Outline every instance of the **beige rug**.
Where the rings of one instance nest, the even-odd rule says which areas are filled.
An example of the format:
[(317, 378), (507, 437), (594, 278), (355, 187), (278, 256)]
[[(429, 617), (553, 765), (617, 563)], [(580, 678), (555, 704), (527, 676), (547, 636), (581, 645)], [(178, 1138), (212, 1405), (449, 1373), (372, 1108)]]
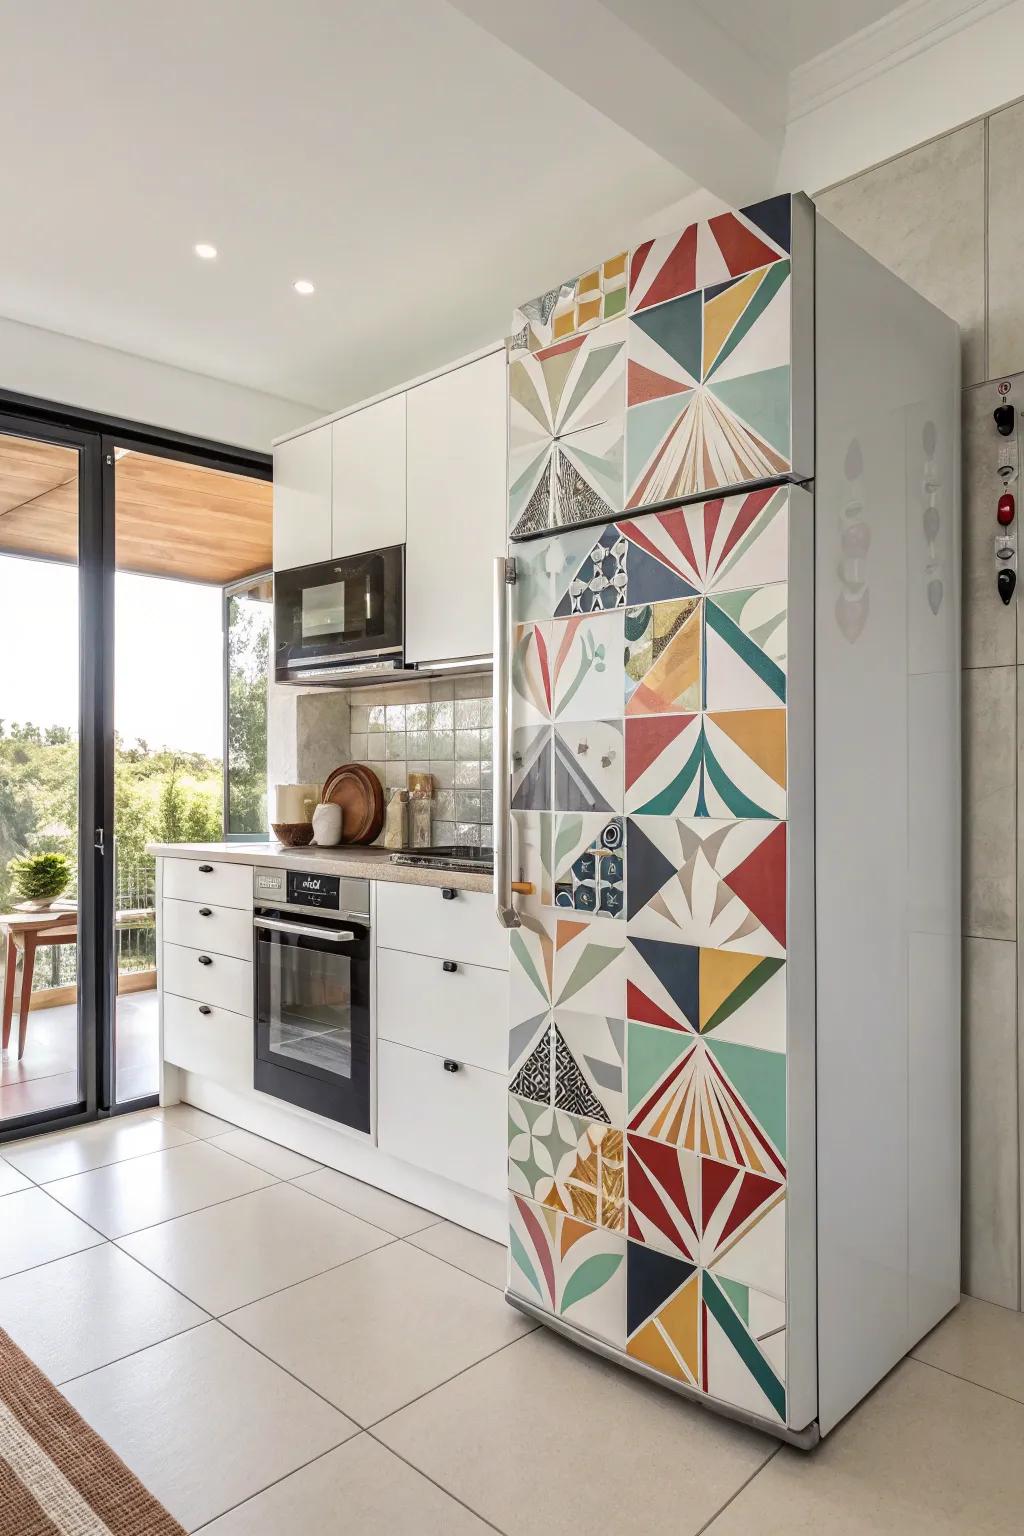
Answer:
[(185, 1536), (183, 1528), (160, 1506), (122, 1462), (1, 1328), (0, 1333), (0, 1536)]

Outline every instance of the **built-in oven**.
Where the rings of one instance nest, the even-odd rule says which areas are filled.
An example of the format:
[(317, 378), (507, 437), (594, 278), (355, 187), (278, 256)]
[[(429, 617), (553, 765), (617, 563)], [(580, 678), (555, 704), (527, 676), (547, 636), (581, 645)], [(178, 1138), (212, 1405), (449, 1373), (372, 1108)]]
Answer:
[(372, 1079), (371, 944), (368, 881), (310, 871), (260, 868), (254, 869), (255, 1089), (367, 1134), (372, 1132)]
[(304, 567), (275, 572), (275, 675), (278, 682), (303, 684), (337, 682), (362, 674), (387, 673), (404, 667), (404, 545), (396, 545)]

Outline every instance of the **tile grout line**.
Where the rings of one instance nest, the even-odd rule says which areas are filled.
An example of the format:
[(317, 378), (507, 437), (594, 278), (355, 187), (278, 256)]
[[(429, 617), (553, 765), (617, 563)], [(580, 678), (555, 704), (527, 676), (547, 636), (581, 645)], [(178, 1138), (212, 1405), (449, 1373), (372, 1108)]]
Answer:
[(373, 1433), (372, 1428), (364, 1431), (366, 1435), (389, 1454), (394, 1456), (416, 1474), (422, 1477), (500, 1536), (508, 1536), (504, 1530), (432, 1476), (416, 1465)]
[[(0, 1160), (5, 1161), (23, 1177), (29, 1180), (31, 1186), (40, 1189), (46, 1189), (47, 1184), (59, 1182), (67, 1178), (79, 1177), (111, 1167), (123, 1162), (131, 1162), (145, 1156), (155, 1155), (162, 1152), (169, 1152), (201, 1140), (186, 1133), (180, 1133), (188, 1136), (188, 1141), (174, 1145), (148, 1149), (142, 1152), (130, 1153), (125, 1156), (113, 1159), (109, 1162), (97, 1164), (93, 1167), (66, 1174), (59, 1174), (46, 1180), (35, 1178), (18, 1167), (3, 1150), (3, 1144), (0, 1144)], [(101, 1124), (106, 1122), (90, 1122), (76, 1130), (89, 1129), (94, 1125)], [(75, 1131), (57, 1134), (72, 1136)]]
[(708, 1531), (724, 1512), (767, 1467), (782, 1450), (782, 1444), (778, 1443), (765, 1459), (741, 1484), (730, 1496), (721, 1507), (710, 1516), (694, 1534), (694, 1536), (701, 1536)]
[[(420, 1235), (418, 1232), (400, 1240), (409, 1244), (409, 1246), (416, 1248), (418, 1252), (425, 1253), (429, 1256), (438, 1259), (442, 1262), (447, 1264), (452, 1268), (463, 1274), (479, 1280), (504, 1295), (506, 1288), (504, 1284), (496, 1284), (495, 1282), (484, 1280), (481, 1276), (470, 1270), (464, 1268), (453, 1261), (439, 1254), (434, 1253), (433, 1250), (421, 1248), (420, 1245), (411, 1241), (412, 1237)], [(489, 1239), (483, 1238), (484, 1241), (494, 1241), (493, 1239)], [(483, 1236), (480, 1234), (472, 1234), (478, 1236)], [(426, 1227), (425, 1231), (430, 1229)], [(502, 1246), (498, 1243), (496, 1246)]]
[(473, 1369), (529, 1337), (539, 1329), (540, 1324), (535, 1324), (532, 1328), (492, 1350), (454, 1373), (449, 1377), (422, 1392), (370, 1424), (363, 1427), (371, 1433), (394, 1417), (455, 1381)]
[(242, 1499), (213, 1515), (201, 1525), (192, 1528), (189, 1536), (195, 1536), (229, 1514), (244, 1507), (283, 1482), (314, 1465), (343, 1446), (354, 1442), (366, 1431), (361, 1431), (325, 1450)]
[(904, 1357), (904, 1361), (912, 1361), (917, 1364), (923, 1365), (940, 1373), (1004, 1400), (1012, 1403), (1024, 1411), (1024, 1401), (1000, 1390), (979, 1382), (931, 1362), (911, 1353)]

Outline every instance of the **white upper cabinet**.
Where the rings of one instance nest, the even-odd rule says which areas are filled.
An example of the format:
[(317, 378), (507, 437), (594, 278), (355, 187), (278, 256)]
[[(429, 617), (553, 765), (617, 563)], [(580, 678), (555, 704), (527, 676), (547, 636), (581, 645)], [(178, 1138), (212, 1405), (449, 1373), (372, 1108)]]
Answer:
[(406, 395), (397, 394), (338, 419), (332, 424), (333, 444), (332, 545), (331, 556), (336, 557), (403, 543), (406, 537)]
[(328, 425), (300, 435), (278, 445), (274, 450), (273, 523), (273, 563), (275, 569), (288, 569), (331, 559), (332, 428)]
[(492, 560), (506, 549), (506, 416), (504, 351), (499, 351), (410, 389), (407, 396), (408, 472), (406, 583), (406, 659), (418, 663), (492, 653)]

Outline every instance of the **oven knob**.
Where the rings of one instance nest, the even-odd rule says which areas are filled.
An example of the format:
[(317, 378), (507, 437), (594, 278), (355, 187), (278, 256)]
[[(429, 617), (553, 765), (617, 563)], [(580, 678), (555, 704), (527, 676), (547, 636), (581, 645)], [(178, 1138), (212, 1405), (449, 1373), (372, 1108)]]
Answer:
[(455, 899), (457, 895), (456, 888), (444, 887), (441, 892), (443, 899), (450, 901)]
[(1004, 402), (997, 406), (993, 412), (994, 422), (1000, 435), (1009, 436), (1013, 433), (1015, 424), (1015, 407), (1011, 404)]
[(1012, 598), (1016, 583), (1016, 572), (1011, 568), (1005, 568), (998, 571), (997, 578), (997, 586), (999, 595), (1004, 605), (1008, 605)]
[(451, 960), (445, 960), (443, 963), (443, 971), (450, 974), (456, 972), (458, 968), (457, 963)]
[(445, 1059), (443, 1063), (444, 1070), (449, 1073), (457, 1073), (460, 1069), (460, 1064), (456, 1061), (452, 1059)]
[(1005, 492), (998, 498), (997, 509), (997, 521), (1000, 526), (1007, 527), (1013, 523), (1015, 515), (1015, 499), (1012, 493)]

